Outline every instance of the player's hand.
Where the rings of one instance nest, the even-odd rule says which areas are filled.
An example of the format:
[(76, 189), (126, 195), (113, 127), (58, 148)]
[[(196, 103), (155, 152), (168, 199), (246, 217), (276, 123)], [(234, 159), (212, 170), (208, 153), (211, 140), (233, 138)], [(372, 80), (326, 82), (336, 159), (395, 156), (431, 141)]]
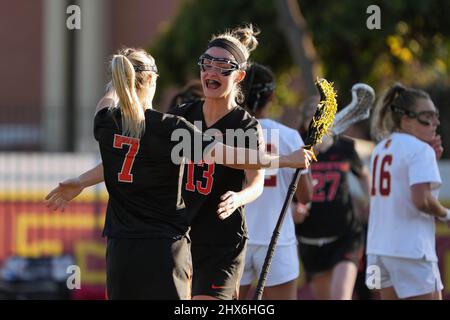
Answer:
[(312, 159), (316, 159), (313, 151), (301, 148), (292, 153), (288, 156), (290, 161), (292, 165), (290, 165), (291, 168), (295, 168), (304, 169), (309, 167), (312, 160)]
[(293, 219), (295, 224), (299, 224), (303, 223), (305, 219), (309, 216), (309, 210), (307, 206), (301, 203), (296, 203), (294, 210), (292, 212)]
[(434, 150), (436, 155), (436, 159), (439, 161), (443, 153), (443, 149), (441, 137), (440, 135), (436, 135), (434, 139), (430, 142), (430, 144)]
[(241, 206), (239, 197), (237, 193), (232, 191), (229, 191), (222, 195), (220, 199), (222, 202), (219, 203), (217, 212), (219, 219), (223, 220), (229, 217), (237, 208)]
[(54, 211), (59, 210), (63, 213), (68, 203), (82, 192), (84, 188), (81, 183), (79, 178), (72, 178), (59, 183), (58, 187), (52, 190), (45, 198), (47, 207)]

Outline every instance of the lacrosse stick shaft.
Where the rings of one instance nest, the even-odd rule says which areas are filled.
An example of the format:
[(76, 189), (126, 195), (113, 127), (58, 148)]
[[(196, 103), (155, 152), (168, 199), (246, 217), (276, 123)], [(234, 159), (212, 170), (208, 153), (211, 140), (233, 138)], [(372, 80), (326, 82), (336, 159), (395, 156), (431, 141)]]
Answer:
[(298, 184), (300, 176), (300, 169), (297, 169), (292, 180), (280, 214), (271, 239), (263, 266), (261, 271), (256, 290), (254, 295), (253, 300), (261, 300), (262, 298), (263, 292), (273, 255), (274, 255), (276, 244), (279, 237), (281, 228), (285, 217), (292, 200)]
[[(336, 94), (332, 85), (325, 79), (317, 79), (316, 86), (320, 94), (320, 100), (308, 130), (308, 135), (305, 141), (304, 149), (312, 150), (314, 146), (322, 141), (322, 137), (325, 135), (332, 124), (337, 110)], [(300, 169), (297, 169), (292, 180), (284, 203), (270, 242), (268, 250), (255, 293), (254, 299), (259, 300), (262, 298), (263, 290), (275, 248), (286, 213), (290, 205), (298, 183), (300, 175)], [(316, 160), (314, 155), (312, 159)]]

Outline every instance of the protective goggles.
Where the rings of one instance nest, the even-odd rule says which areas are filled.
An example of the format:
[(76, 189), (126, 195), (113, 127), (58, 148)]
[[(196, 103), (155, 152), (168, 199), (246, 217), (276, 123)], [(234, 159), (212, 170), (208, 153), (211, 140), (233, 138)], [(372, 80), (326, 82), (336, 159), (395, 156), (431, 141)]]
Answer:
[(430, 126), (433, 122), (434, 121), (439, 120), (439, 112), (438, 110), (432, 111), (422, 111), (418, 112), (410, 111), (395, 107), (391, 109), (395, 112), (406, 115), (410, 118), (414, 118), (421, 124), (425, 126)]
[(238, 63), (225, 58), (219, 58), (213, 57), (207, 54), (202, 54), (199, 59), (198, 64), (203, 72), (208, 71), (213, 71), (219, 73), (224, 76), (229, 76), (233, 71), (241, 69)]

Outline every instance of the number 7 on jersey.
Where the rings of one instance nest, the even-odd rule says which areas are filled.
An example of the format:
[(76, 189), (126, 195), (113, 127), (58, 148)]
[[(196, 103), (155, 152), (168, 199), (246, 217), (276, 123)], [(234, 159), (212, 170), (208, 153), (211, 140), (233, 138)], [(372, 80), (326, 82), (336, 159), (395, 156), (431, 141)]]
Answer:
[(125, 156), (124, 162), (123, 162), (121, 171), (118, 174), (118, 181), (128, 183), (133, 183), (133, 175), (131, 172), (135, 158), (135, 157), (139, 150), (140, 143), (139, 139), (129, 137), (116, 134), (115, 133), (114, 138), (113, 147), (119, 149), (123, 149), (124, 144), (129, 146), (128, 151)]

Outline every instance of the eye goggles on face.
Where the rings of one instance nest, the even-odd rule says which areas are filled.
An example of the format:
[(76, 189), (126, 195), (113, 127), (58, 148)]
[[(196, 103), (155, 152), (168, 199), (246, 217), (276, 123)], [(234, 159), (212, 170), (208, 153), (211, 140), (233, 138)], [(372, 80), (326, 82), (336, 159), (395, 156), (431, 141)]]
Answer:
[(421, 124), (425, 126), (427, 126), (431, 125), (434, 121), (439, 120), (439, 112), (437, 109), (434, 111), (422, 111), (418, 112), (410, 111), (399, 108), (392, 106), (392, 111), (408, 116), (410, 118), (414, 118)]
[(217, 72), (224, 76), (228, 76), (234, 71), (240, 69), (239, 65), (237, 62), (224, 58), (219, 58), (213, 57), (207, 54), (202, 54), (199, 59), (198, 64), (203, 72), (208, 71), (212, 71)]

